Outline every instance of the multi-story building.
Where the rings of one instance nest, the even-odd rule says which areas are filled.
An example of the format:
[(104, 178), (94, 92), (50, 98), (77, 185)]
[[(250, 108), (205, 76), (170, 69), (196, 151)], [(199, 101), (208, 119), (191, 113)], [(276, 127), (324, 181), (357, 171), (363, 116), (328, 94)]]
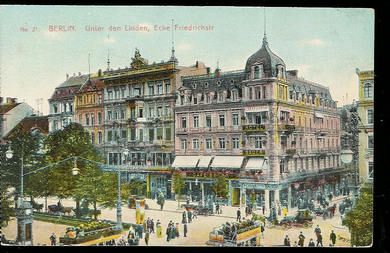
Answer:
[[(145, 177), (134, 172), (140, 168), (147, 168), (149, 172), (146, 177), (147, 182), (147, 192), (153, 196), (160, 191), (170, 198), (170, 186), (168, 182), (169, 168), (174, 158), (174, 116), (175, 92), (180, 76), (207, 73), (204, 64), (197, 62), (196, 66), (186, 67), (177, 66), (177, 61), (173, 53), (170, 60), (166, 62), (148, 64), (147, 60), (141, 57), (140, 53), (136, 49), (130, 68), (104, 71), (102, 78), (104, 85), (103, 91), (105, 140), (104, 147), (105, 153), (109, 166), (122, 165), (125, 159), (127, 173), (122, 173), (129, 179), (133, 176)], [(129, 149), (129, 155), (124, 159), (123, 154), (123, 148)]]
[(49, 116), (49, 132), (52, 132), (56, 130), (62, 129), (72, 122), (74, 121), (74, 101), (75, 93), (79, 90), (81, 86), (85, 84), (89, 78), (89, 75), (83, 75), (82, 76), (80, 72), (78, 75), (73, 74), (73, 76), (66, 75), (66, 80), (56, 88), (53, 94), (49, 100), (49, 105), (50, 109)]
[(4, 97), (0, 97), (0, 142), (2, 142), (4, 137), (8, 135), (24, 118), (33, 114), (33, 108), (25, 103), (18, 103), (16, 98), (7, 97), (4, 102)]
[(373, 177), (374, 165), (374, 158), (373, 160), (374, 152), (374, 92), (374, 70), (362, 71), (358, 69), (356, 70), (359, 80), (359, 91), (358, 114), (360, 118), (359, 127), (360, 130), (359, 135), (359, 183), (368, 182), (372, 182)]
[(176, 131), (175, 136), (175, 149), (176, 157), (172, 167), (185, 173), (187, 188), (194, 195), (199, 189), (193, 189), (195, 184), (200, 190), (200, 196), (209, 195), (206, 185), (212, 185), (214, 174), (221, 173), (229, 176), (229, 204), (238, 205), (249, 202), (248, 196), (253, 194), (258, 205), (264, 205), (267, 212), (272, 205), (284, 204), (290, 207), (306, 203), (319, 192), (326, 193), (330, 191), (338, 193), (341, 169), (339, 161), (340, 129), (340, 119), (336, 106), (327, 87), (298, 77), (297, 70), (287, 71), (284, 61), (270, 50), (266, 36), (264, 36), (262, 47), (248, 58), (244, 70), (223, 73), (218, 69), (212, 74), (183, 78), (175, 110)]
[(104, 83), (100, 79), (103, 72), (99, 71), (97, 76), (90, 79), (85, 83), (81, 87), (75, 94), (75, 122), (80, 124), (90, 133), (91, 137), (91, 141), (97, 148), (102, 149), (104, 142), (104, 136), (105, 132), (104, 125), (104, 118), (103, 95)]

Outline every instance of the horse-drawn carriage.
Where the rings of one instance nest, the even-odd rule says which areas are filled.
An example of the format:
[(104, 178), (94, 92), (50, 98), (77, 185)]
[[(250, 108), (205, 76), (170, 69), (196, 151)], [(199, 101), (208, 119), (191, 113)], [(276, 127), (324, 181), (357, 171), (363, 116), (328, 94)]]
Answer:
[(73, 210), (73, 208), (71, 207), (64, 207), (60, 202), (56, 203), (58, 204), (48, 205), (48, 212), (54, 214), (66, 214), (70, 215)]
[(42, 211), (44, 205), (42, 204), (37, 203), (36, 201), (32, 199), (30, 202), (33, 210), (37, 210), (35, 211), (40, 212)]
[(310, 210), (306, 209), (299, 209), (296, 215), (294, 216), (287, 216), (282, 219), (279, 223), (279, 225), (284, 227), (287, 228), (294, 226), (297, 227), (309, 227), (313, 225), (312, 218), (313, 220), (313, 217)]

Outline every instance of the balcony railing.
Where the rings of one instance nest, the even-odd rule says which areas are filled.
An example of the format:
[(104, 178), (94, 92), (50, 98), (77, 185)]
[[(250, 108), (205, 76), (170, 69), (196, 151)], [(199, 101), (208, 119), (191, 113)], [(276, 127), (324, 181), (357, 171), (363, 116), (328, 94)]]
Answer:
[(281, 124), (280, 127), (281, 130), (291, 132), (295, 131), (296, 129), (295, 125), (289, 124)]
[(265, 132), (266, 130), (266, 128), (264, 124), (252, 124), (250, 125), (243, 125), (243, 131), (248, 133), (251, 132)]

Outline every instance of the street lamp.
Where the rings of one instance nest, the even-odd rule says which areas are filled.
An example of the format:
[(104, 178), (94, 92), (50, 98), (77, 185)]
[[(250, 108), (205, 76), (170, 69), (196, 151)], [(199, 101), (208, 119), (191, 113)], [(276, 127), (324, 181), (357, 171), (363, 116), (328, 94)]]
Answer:
[[(123, 229), (122, 220), (122, 209), (121, 190), (121, 173), (120, 166), (118, 166), (118, 185), (117, 208), (117, 228), (118, 230), (122, 230)], [(126, 149), (123, 149), (124, 161), (126, 164), (127, 157), (129, 153), (129, 150), (125, 148)]]
[(340, 153), (340, 158), (342, 162), (346, 164), (350, 164), (351, 163), (353, 159), (353, 154), (354, 154), (351, 150), (347, 149), (349, 150), (342, 150)]

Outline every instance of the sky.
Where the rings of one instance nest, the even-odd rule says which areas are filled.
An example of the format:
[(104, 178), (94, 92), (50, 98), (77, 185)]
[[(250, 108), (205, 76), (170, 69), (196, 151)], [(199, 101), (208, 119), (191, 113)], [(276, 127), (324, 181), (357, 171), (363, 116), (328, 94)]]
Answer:
[[(149, 63), (169, 60), (172, 46), (172, 31), (167, 29), (173, 20), (175, 29), (173, 35), (176, 53), (180, 66), (192, 66), (197, 61), (203, 62), (213, 70), (217, 67), (217, 61), (222, 71), (239, 70), (244, 69), (246, 60), (261, 47), (265, 27), (270, 49), (285, 61), (287, 70), (297, 69), (300, 77), (329, 87), (333, 99), (341, 106), (358, 99), (358, 80), (355, 69), (374, 70), (374, 10), (353, 8), (233, 7), (126, 6), (2, 6), (0, 9), (0, 89), (2, 97), (15, 97), (45, 114), (49, 113), (48, 100), (58, 85), (65, 81), (66, 75), (80, 72), (85, 74), (89, 73), (89, 57), (91, 73), (107, 67), (108, 51), (110, 56), (111, 67), (115, 69), (129, 66), (136, 47)], [(212, 28), (208, 30), (186, 30), (180, 29), (189, 26)], [(135, 31), (136, 26), (147, 27), (148, 31)], [(97, 31), (87, 31), (89, 27), (102, 27)], [(120, 31), (114, 31), (109, 27), (121, 27)], [(68, 31), (59, 31), (61, 25)], [(134, 29), (126, 32), (126, 27)], [(43, 102), (38, 105), (39, 98)]]

